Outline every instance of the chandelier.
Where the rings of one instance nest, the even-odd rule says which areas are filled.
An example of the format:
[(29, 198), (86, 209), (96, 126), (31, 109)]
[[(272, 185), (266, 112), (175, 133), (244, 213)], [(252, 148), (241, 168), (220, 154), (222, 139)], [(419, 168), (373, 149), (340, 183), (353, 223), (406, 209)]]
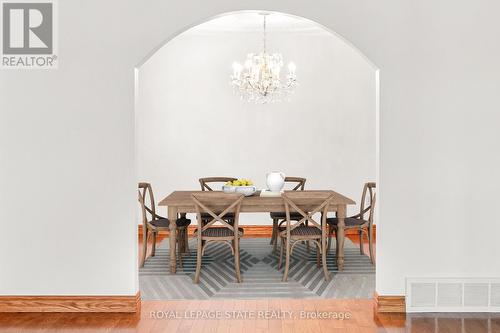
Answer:
[(257, 54), (253, 53), (248, 54), (243, 66), (237, 62), (232, 63), (233, 73), (230, 78), (235, 94), (239, 95), (241, 99), (249, 102), (262, 103), (267, 103), (280, 102), (284, 100), (288, 100), (297, 85), (296, 72), (296, 66), (292, 61), (288, 65), (288, 72), (285, 78), (280, 77), (281, 71), (284, 63), (282, 55), (278, 53), (267, 54), (266, 43), (266, 18), (267, 14), (263, 14), (263, 51)]

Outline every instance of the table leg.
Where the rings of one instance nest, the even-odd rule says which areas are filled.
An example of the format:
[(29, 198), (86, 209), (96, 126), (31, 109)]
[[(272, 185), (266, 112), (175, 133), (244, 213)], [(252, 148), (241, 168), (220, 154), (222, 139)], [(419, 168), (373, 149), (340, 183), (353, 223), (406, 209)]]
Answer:
[(169, 206), (168, 209), (168, 218), (170, 222), (169, 228), (169, 232), (170, 258), (170, 272), (175, 275), (177, 266), (176, 261), (176, 229), (177, 211), (176, 207)]
[[(321, 242), (321, 246), (322, 264), (325, 277), (326, 280), (330, 280), (331, 275), (329, 271), (328, 271), (326, 258), (327, 256), (327, 242), (329, 235), (328, 236), (329, 228), (329, 227), (326, 222), (326, 218), (327, 218), (326, 214), (322, 214), (321, 217), (321, 224), (323, 229), (322, 234)], [(319, 252), (319, 247), (318, 250)]]
[(337, 246), (338, 248), (337, 263), (339, 271), (343, 271), (344, 267), (344, 247), (345, 229), (346, 205), (338, 205), (337, 216), (338, 221), (337, 228)]

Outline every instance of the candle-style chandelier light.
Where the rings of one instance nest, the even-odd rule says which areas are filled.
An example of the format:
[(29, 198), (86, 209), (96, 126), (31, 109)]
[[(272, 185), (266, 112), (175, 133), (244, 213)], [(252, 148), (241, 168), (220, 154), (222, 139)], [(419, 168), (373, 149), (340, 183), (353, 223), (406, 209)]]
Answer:
[(280, 102), (284, 100), (288, 100), (297, 85), (296, 70), (296, 66), (293, 62), (289, 62), (288, 67), (288, 72), (284, 78), (280, 78), (283, 65), (284, 64), (282, 54), (278, 53), (267, 54), (266, 35), (266, 19), (267, 13), (263, 13), (263, 49), (259, 54), (252, 53), (248, 54), (243, 65), (237, 62), (233, 62), (233, 73), (231, 76), (231, 84), (235, 92), (243, 100), (258, 103), (267, 103)]

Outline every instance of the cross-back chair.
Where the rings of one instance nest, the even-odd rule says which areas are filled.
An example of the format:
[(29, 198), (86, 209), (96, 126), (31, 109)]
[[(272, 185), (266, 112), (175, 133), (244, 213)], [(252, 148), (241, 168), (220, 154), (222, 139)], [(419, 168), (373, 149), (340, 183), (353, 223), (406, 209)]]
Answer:
[[(325, 191), (307, 191), (307, 193), (288, 191), (282, 194), (285, 206), (286, 225), (278, 228), (278, 234), (281, 244), (279, 263), (279, 269), (282, 265), (283, 252), (285, 251), (285, 268), (283, 276), (283, 281), (287, 281), (289, 269), (290, 260), (294, 247), (299, 243), (303, 241), (309, 241), (316, 245), (317, 251), (317, 266), (320, 267), (320, 256), (324, 274), (326, 280), (330, 280), (330, 275), (327, 268), (326, 259), (328, 232), (326, 221), (326, 214), (329, 208), (330, 202), (334, 196), (333, 192)], [(311, 203), (307, 210), (300, 208), (296, 203), (297, 200), (304, 197), (311, 199)], [(292, 220), (292, 213), (297, 213), (301, 215), (300, 219)], [(321, 213), (321, 220), (317, 222), (314, 216), (317, 213)]]
[(233, 181), (238, 179), (237, 178), (231, 177), (206, 177), (202, 178), (199, 178), (200, 185), (202, 191), (213, 191), (213, 188), (209, 185), (212, 183), (225, 183), (229, 181)]
[[(202, 257), (208, 245), (214, 242), (221, 242), (229, 245), (234, 256), (235, 264), (235, 273), (237, 282), (241, 282), (239, 246), (239, 240), (243, 235), (243, 229), (238, 227), (239, 216), (241, 204), (244, 197), (243, 194), (237, 193), (205, 192), (207, 193), (200, 193), (192, 194), (192, 199), (196, 209), (198, 221), (202, 221), (201, 217), (203, 213), (207, 214), (211, 217), (204, 223), (199, 223), (195, 233), (197, 240), (197, 258), (196, 271), (194, 279), (194, 283), (199, 283), (201, 269)], [(228, 213), (232, 213), (232, 224), (228, 218)]]
[[(152, 249), (151, 256), (155, 256), (156, 244), (158, 233), (161, 231), (165, 231), (169, 230), (170, 222), (168, 219), (157, 214), (156, 211), (154, 196), (151, 184), (144, 182), (138, 183), (138, 199), (141, 206), (142, 218), (143, 246), (141, 258), (140, 267), (143, 267), (146, 259), (148, 240), (149, 236), (153, 236), (152, 243)], [(177, 237), (176, 244), (179, 250), (179, 261), (182, 266), (182, 258), (180, 253), (182, 252), (183, 248), (187, 248), (187, 227), (190, 225), (191, 221), (183, 216), (176, 220), (177, 226)], [(146, 204), (149, 198), (149, 206)]]
[[(375, 260), (373, 250), (373, 226), (374, 212), (376, 200), (376, 195), (375, 190), (376, 186), (376, 182), (368, 182), (364, 184), (362, 193), (359, 213), (353, 216), (345, 218), (345, 226), (344, 230), (357, 229), (359, 233), (360, 250), (360, 254), (364, 254), (363, 237), (366, 232), (369, 245), (370, 258), (373, 265), (375, 264)], [(328, 218), (327, 222), (329, 226), (329, 233), (335, 232), (336, 240), (337, 238), (337, 233), (338, 219), (336, 218)], [(338, 242), (336, 242), (336, 252), (338, 255)], [(333, 238), (330, 235), (329, 248)]]
[[(269, 243), (273, 245), (275, 251), (278, 243), (277, 241), (278, 233), (278, 229), (286, 220), (285, 212), (271, 212), (270, 215), (273, 221), (273, 226), (271, 239)], [(288, 185), (292, 191), (303, 191), (305, 187), (306, 178), (298, 177), (285, 177), (285, 185)], [(294, 212), (292, 212), (290, 216), (292, 220), (300, 220), (302, 217), (302, 215)]]
[[(206, 177), (202, 178), (199, 178), (199, 181), (201, 188), (202, 191), (214, 191), (213, 187), (214, 185), (212, 184), (220, 184), (225, 183), (229, 181), (233, 181), (238, 179), (237, 178), (231, 177)], [(203, 213), (201, 216), (201, 220), (203, 223), (207, 223), (208, 219), (209, 221), (211, 217), (208, 213)], [(228, 213), (227, 218), (228, 218), (230, 223), (234, 222), (233, 221), (233, 216), (230, 215), (233, 213)]]

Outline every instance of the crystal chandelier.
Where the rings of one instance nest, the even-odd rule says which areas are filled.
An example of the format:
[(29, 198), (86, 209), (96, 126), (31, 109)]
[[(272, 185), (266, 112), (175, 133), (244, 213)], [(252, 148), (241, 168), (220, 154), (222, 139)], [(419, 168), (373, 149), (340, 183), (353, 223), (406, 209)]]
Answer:
[(288, 65), (288, 72), (285, 79), (281, 79), (280, 76), (283, 65), (283, 56), (279, 53), (268, 54), (266, 47), (266, 18), (267, 14), (263, 14), (263, 51), (257, 54), (253, 53), (248, 54), (243, 66), (235, 61), (233, 64), (233, 73), (231, 76), (231, 84), (235, 93), (239, 95), (242, 100), (258, 103), (267, 103), (280, 102), (284, 100), (288, 100), (297, 85), (297, 81), (295, 72), (296, 66), (292, 61)]

